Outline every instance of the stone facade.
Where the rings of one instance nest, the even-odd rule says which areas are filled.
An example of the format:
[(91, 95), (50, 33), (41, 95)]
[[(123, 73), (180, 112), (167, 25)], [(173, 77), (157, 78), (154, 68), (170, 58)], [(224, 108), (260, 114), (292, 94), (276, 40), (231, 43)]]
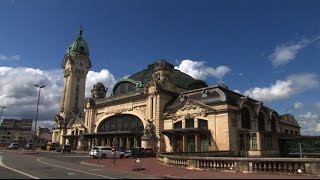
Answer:
[[(203, 81), (197, 80), (186, 74), (175, 69), (173, 65), (164, 60), (159, 60), (149, 66), (145, 69), (117, 82), (112, 89), (111, 96), (106, 97), (107, 88), (100, 82), (93, 87), (91, 98), (84, 99), (84, 80), (89, 68), (90, 61), (87, 55), (71, 55), (67, 54), (66, 57), (72, 57), (77, 61), (76, 57), (80, 57), (85, 60), (85, 68), (79, 82), (76, 81), (77, 74), (75, 69), (83, 67), (75, 64), (65, 65), (63, 69), (71, 69), (68, 76), (65, 72), (65, 84), (62, 96), (60, 115), (56, 117), (56, 121), (53, 141), (73, 144), (76, 149), (89, 149), (96, 145), (116, 146), (125, 149), (135, 147), (153, 148), (158, 152), (168, 152), (177, 153), (194, 152), (198, 153), (209, 152), (221, 152), (234, 156), (279, 156), (279, 149), (278, 138), (283, 135), (281, 129), (291, 127), (300, 134), (300, 128), (297, 122), (284, 120), (281, 118), (289, 116), (281, 116), (274, 110), (266, 106), (261, 102), (228, 89), (224, 84), (209, 86)], [(80, 83), (78, 101), (73, 101), (76, 87)], [(85, 109), (84, 113), (80, 112), (81, 106)], [(66, 58), (62, 62), (67, 62)]]
[(22, 147), (27, 143), (32, 142), (33, 135), (32, 126), (32, 119), (20, 119), (22, 120), (14, 119), (3, 119), (3, 120), (0, 126), (0, 146), (8, 146), (11, 142), (15, 142), (19, 144), (21, 148)]

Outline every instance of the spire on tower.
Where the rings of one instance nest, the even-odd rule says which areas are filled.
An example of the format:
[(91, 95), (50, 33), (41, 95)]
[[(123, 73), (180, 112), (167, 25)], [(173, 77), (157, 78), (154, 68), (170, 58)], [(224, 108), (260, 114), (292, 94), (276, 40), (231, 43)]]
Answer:
[(79, 35), (81, 37), (83, 32), (82, 27), (82, 23), (81, 25)]

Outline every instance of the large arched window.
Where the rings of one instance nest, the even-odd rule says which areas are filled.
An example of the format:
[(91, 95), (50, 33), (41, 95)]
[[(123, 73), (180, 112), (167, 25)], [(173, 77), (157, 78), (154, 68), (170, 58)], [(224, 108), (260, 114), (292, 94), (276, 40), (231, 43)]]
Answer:
[(258, 118), (258, 130), (263, 131), (265, 131), (265, 117), (264, 113), (260, 112), (259, 111)]
[(275, 116), (271, 116), (271, 130), (272, 132), (276, 132), (276, 120)]
[(126, 93), (132, 91), (136, 89), (135, 85), (133, 83), (127, 82), (124, 82), (120, 83), (114, 91), (114, 95)]
[(144, 128), (142, 121), (137, 117), (133, 115), (127, 114), (123, 114), (121, 115), (117, 115), (110, 117), (106, 119), (99, 125), (98, 132), (113, 132), (124, 131), (128, 131), (136, 133), (136, 132), (140, 133), (143, 132)]
[(250, 113), (248, 109), (249, 108), (242, 108), (241, 111), (241, 116), (242, 128), (250, 129), (251, 125), (250, 122), (251, 124), (251, 118)]

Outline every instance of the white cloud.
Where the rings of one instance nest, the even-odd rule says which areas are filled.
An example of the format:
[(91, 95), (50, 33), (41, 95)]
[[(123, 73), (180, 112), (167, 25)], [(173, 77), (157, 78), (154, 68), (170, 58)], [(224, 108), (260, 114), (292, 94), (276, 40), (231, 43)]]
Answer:
[(295, 43), (289, 42), (282, 45), (277, 46), (274, 51), (270, 56), (269, 58), (270, 58), (274, 67), (285, 65), (294, 59), (299, 51), (300, 50), (307, 46), (311, 41), (306, 39), (304, 39), (300, 41)]
[(295, 59), (300, 50), (301, 50), (309, 45), (314, 42), (319, 40), (320, 38), (320, 36), (317, 36), (310, 39), (303, 38), (303, 39), (297, 42), (288, 42), (284, 44), (276, 46), (276, 47), (273, 52), (269, 57), (269, 58), (271, 61), (273, 66), (276, 67), (282, 66), (287, 64), (291, 61)]
[(234, 89), (236, 90), (232, 90), (237, 93), (241, 93), (240, 90)]
[(86, 92), (85, 97), (91, 97), (91, 91), (93, 87), (96, 83), (101, 82), (107, 89), (108, 87), (107, 95), (110, 95), (112, 88), (116, 81), (115, 80), (114, 76), (107, 70), (104, 69), (99, 72), (89, 71), (87, 76), (86, 85)]
[[(39, 127), (42, 124), (49, 125), (55, 115), (59, 113), (59, 108), (63, 82), (63, 75), (62, 70), (48, 70), (48, 71), (37, 69), (20, 67), (16, 68), (10, 67), (0, 67), (0, 106), (5, 106), (6, 108), (3, 112), (3, 118), (26, 118), (35, 119), (38, 94), (38, 89), (34, 86), (35, 84), (47, 86), (41, 90), (38, 119)], [(97, 82), (101, 82), (110, 89), (111, 89), (115, 82), (113, 75), (107, 70), (102, 70), (99, 72), (89, 71), (86, 84), (86, 94), (90, 97), (92, 86)]]
[(308, 113), (298, 116), (300, 117), (312, 120), (318, 120), (319, 118), (320, 117), (316, 114), (310, 113), (312, 112), (306, 112)]
[(15, 61), (20, 60), (20, 55), (16, 55), (9, 57), (8, 57), (4, 55), (0, 54), (0, 61), (8, 61), (12, 60)]
[(275, 84), (272, 84), (268, 87), (255, 87), (245, 91), (243, 94), (248, 95), (252, 98), (262, 101), (271, 101), (281, 99), (285, 99), (291, 97), (291, 96), (308, 90), (319, 86), (319, 81), (318, 77), (314, 74), (294, 74), (296, 75), (287, 76), (289, 77), (285, 80), (277, 80)]
[(210, 76), (214, 77), (218, 79), (222, 79), (227, 73), (231, 71), (231, 70), (229, 67), (225, 66), (219, 66), (215, 68), (209, 67), (206, 66), (206, 62), (201, 61), (183, 60), (182, 60), (179, 66), (176, 66), (175, 69), (177, 69), (191, 76), (196, 79), (199, 79), (204, 80), (208, 77)]
[(293, 106), (293, 109), (302, 109), (304, 106), (305, 105), (301, 102), (295, 102)]
[(320, 134), (320, 125), (319, 114), (317, 114), (310, 112), (305, 113), (307, 114), (303, 114), (299, 115), (297, 119), (299, 124), (301, 128), (301, 134), (304, 135), (310, 135), (319, 136)]

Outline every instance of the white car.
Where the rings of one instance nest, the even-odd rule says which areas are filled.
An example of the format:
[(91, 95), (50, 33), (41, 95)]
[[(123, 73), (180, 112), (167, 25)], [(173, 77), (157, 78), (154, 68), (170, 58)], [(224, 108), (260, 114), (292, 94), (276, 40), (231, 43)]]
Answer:
[(8, 149), (14, 150), (18, 150), (19, 148), (19, 147), (18, 143), (11, 143), (8, 147)]
[(94, 146), (89, 153), (89, 155), (90, 157), (95, 159), (97, 158), (101, 159), (105, 159), (110, 158), (110, 159), (115, 158), (124, 158), (124, 152), (116, 150), (117, 151), (112, 152), (112, 147), (106, 146)]

